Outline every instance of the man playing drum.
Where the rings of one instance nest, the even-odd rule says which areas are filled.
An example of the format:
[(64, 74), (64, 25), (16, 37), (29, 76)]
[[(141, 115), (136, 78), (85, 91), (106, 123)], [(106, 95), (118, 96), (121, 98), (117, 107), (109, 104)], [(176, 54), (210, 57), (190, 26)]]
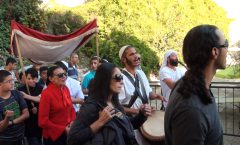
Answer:
[[(153, 93), (146, 76), (141, 70), (136, 70), (139, 65), (140, 61), (139, 61), (136, 49), (132, 46), (126, 45), (121, 48), (119, 52), (119, 57), (121, 61), (124, 65), (126, 67), (124, 67), (122, 72), (123, 76), (123, 80), (124, 86), (121, 91), (119, 95), (119, 99), (121, 104), (124, 106), (124, 110), (127, 114), (131, 115), (135, 115), (139, 113), (140, 108), (144, 105), (150, 106), (148, 103), (150, 98), (151, 99), (158, 99), (163, 100), (163, 97), (157, 94)], [(139, 130), (135, 131), (136, 138), (139, 144), (140, 145), (148, 145), (147, 141), (143, 138)]]

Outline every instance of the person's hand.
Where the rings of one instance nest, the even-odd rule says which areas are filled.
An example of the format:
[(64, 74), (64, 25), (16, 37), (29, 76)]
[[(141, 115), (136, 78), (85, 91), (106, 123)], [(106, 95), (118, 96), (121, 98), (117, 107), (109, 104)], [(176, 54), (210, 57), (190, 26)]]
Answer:
[(20, 92), (23, 96), (24, 99), (25, 97), (26, 99), (27, 95), (25, 92), (21, 91)]
[(6, 110), (5, 113), (5, 119), (9, 120), (13, 115), (14, 117), (14, 111), (8, 110)]
[(68, 134), (70, 130), (70, 125), (67, 125), (65, 129), (66, 136), (67, 134), (68, 136)]
[(164, 102), (168, 102), (167, 101), (164, 96), (158, 95), (160, 94), (155, 94), (155, 98)]
[(114, 113), (115, 113), (115, 111), (113, 107), (108, 106), (106, 107), (101, 111), (99, 113), (99, 117), (98, 121), (102, 124), (104, 125), (106, 123), (112, 118)]
[(37, 114), (38, 109), (36, 108), (38, 107), (33, 107), (31, 110), (33, 114)]
[(147, 117), (151, 115), (153, 110), (152, 111), (152, 107), (148, 104), (144, 104), (140, 106), (140, 110), (144, 115), (145, 116)]

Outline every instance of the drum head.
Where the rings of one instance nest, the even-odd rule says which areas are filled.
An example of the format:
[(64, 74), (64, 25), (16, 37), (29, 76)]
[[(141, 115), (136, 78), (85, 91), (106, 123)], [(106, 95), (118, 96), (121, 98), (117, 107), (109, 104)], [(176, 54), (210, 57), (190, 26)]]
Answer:
[(147, 139), (155, 141), (159, 141), (164, 140), (164, 112), (162, 111), (155, 111), (152, 115), (148, 117), (147, 121), (145, 121), (145, 122), (140, 129), (144, 137), (145, 136)]

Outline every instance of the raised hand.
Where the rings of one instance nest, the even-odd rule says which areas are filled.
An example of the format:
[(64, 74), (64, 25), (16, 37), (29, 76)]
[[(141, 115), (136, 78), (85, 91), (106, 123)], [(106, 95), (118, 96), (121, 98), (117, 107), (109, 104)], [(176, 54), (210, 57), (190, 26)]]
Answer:
[(104, 124), (108, 122), (113, 116), (113, 115), (115, 112), (114, 108), (110, 106), (105, 107), (102, 111), (99, 112), (99, 117), (98, 121)]
[(151, 115), (152, 113), (152, 111), (154, 111), (152, 107), (148, 104), (144, 104), (140, 106), (140, 110), (144, 115), (145, 116), (147, 117)]
[(14, 117), (14, 111), (8, 110), (6, 110), (5, 113), (5, 118), (9, 120), (13, 115)]

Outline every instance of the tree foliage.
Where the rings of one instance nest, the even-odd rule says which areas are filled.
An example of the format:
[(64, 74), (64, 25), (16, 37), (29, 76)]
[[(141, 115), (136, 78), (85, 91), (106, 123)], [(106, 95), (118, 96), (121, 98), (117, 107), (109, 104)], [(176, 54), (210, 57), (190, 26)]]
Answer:
[(195, 0), (137, 0), (96, 0), (87, 2), (87, 3), (72, 10), (75, 13), (80, 15), (85, 19), (90, 19), (96, 16), (98, 20), (100, 40), (100, 55), (107, 58), (113, 62), (119, 64), (118, 53), (119, 49), (124, 45), (129, 44), (138, 48), (143, 58), (143, 68), (147, 74), (151, 71), (158, 71), (157, 68), (158, 63), (162, 61), (164, 52), (169, 49), (172, 48), (181, 54), (182, 42), (187, 32), (193, 27), (200, 24), (212, 24), (217, 26), (227, 34), (229, 24), (231, 20), (226, 17), (226, 12), (211, 0), (203, 0), (199, 1)]
[[(158, 63), (162, 61), (164, 52), (169, 49), (172, 48), (181, 54), (182, 42), (184, 37), (189, 30), (193, 27), (200, 24), (212, 24), (217, 26), (227, 34), (228, 27), (231, 20), (226, 17), (226, 12), (212, 0), (156, 0), (86, 0), (86, 3), (75, 8), (59, 7), (52, 8), (44, 12), (43, 10), (37, 7), (41, 0), (16, 0), (14, 5), (5, 0), (3, 8), (0, 9), (0, 21), (4, 23), (4, 28), (1, 24), (0, 29), (1, 41), (4, 41), (4, 46), (0, 45), (1, 49), (5, 49), (9, 47), (9, 25), (11, 16), (17, 20), (17, 21), (37, 30), (44, 30), (41, 28), (46, 28), (45, 32), (56, 34), (64, 34), (69, 33), (80, 27), (94, 18), (97, 18), (99, 29), (99, 40), (100, 56), (107, 59), (112, 62), (121, 65), (118, 56), (118, 52), (121, 47), (127, 44), (135, 46), (142, 56), (142, 67), (148, 75), (151, 71), (158, 72)], [(79, 50), (88, 56), (96, 55), (96, 40), (94, 39), (84, 47)], [(15, 11), (9, 16), (10, 10)], [(7, 7), (11, 4), (11, 9)]]
[[(40, 4), (43, 2), (40, 0), (1, 0), (0, 3), (0, 51), (1, 49), (0, 54), (2, 60), (10, 54), (6, 51), (9, 47), (10, 43), (10, 24), (11, 20), (14, 20), (28, 27), (41, 31), (45, 30), (46, 25), (46, 21), (45, 17), (44, 10), (40, 8)], [(0, 65), (2, 65), (4, 61), (0, 61)]]

